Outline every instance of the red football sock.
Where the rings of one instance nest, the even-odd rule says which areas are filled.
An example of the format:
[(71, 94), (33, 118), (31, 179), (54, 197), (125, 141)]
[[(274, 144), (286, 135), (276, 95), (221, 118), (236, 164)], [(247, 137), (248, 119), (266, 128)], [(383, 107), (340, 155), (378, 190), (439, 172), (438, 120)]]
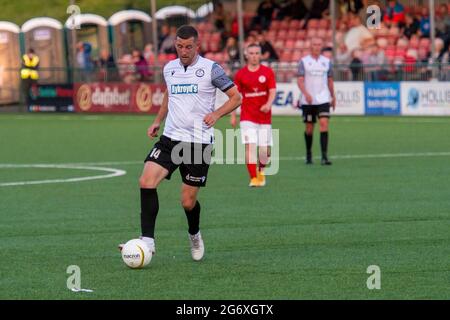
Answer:
[(256, 164), (247, 164), (247, 168), (250, 176), (250, 178), (256, 178), (257, 176), (257, 169)]

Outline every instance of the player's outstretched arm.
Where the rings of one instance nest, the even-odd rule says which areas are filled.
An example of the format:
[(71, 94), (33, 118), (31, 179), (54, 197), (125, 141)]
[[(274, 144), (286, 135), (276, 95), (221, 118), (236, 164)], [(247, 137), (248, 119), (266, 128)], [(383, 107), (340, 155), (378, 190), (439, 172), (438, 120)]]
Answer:
[(235, 85), (225, 92), (229, 99), (219, 108), (213, 112), (206, 115), (204, 119), (205, 124), (211, 127), (222, 117), (230, 113), (236, 109), (241, 105), (242, 99), (241, 95)]
[(158, 132), (160, 128), (162, 120), (163, 122), (166, 116), (167, 116), (168, 110), (168, 95), (167, 90), (164, 94), (163, 101), (160, 109), (153, 123), (149, 128), (147, 133), (150, 138), (154, 138), (158, 136)]

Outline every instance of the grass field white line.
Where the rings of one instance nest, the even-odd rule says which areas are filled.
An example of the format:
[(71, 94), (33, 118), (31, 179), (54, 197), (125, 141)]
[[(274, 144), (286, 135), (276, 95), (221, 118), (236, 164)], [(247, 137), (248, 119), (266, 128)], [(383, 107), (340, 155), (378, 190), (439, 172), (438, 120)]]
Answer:
[[(446, 151), (442, 152), (431, 152), (409, 153), (396, 153), (374, 154), (364, 154), (342, 155), (338, 155), (330, 156), (330, 159), (340, 160), (353, 159), (362, 159), (393, 158), (416, 157), (443, 157), (450, 156), (450, 151)], [(69, 166), (94, 166), (93, 168), (99, 169), (95, 166), (105, 166), (126, 165), (144, 165), (144, 161), (110, 161), (108, 162), (87, 162), (56, 164), (0, 164), (0, 168), (11, 168), (28, 167), (51, 166), (55, 167), (60, 166), (66, 167)], [(289, 156), (287, 157), (280, 157), (279, 160), (282, 161), (297, 161), (304, 160), (304, 156)], [(321, 159), (318, 155), (317, 159)], [(113, 170), (118, 170), (116, 169), (110, 169)]]
[(61, 169), (88, 170), (97, 171), (108, 172), (108, 174), (97, 175), (93, 176), (79, 177), (63, 179), (56, 179), (40, 180), (30, 181), (10, 182), (0, 183), (0, 187), (22, 186), (27, 185), (38, 185), (42, 184), (63, 183), (69, 183), (86, 181), (104, 179), (112, 178), (122, 176), (126, 174), (126, 171), (118, 169), (112, 168), (99, 167), (79, 165), (63, 164), (0, 164), (0, 169), (19, 168)]

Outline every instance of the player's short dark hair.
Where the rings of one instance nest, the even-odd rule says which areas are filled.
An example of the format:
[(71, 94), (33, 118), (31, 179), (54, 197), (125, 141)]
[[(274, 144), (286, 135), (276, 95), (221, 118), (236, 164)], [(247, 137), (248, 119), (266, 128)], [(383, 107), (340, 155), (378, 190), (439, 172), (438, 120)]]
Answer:
[(321, 50), (322, 54), (324, 52), (332, 52), (333, 50), (333, 48), (331, 47), (325, 47)]
[(183, 39), (187, 39), (194, 38), (194, 42), (195, 41), (199, 38), (197, 30), (193, 27), (189, 25), (184, 25), (180, 27), (179, 27), (176, 34), (177, 37)]

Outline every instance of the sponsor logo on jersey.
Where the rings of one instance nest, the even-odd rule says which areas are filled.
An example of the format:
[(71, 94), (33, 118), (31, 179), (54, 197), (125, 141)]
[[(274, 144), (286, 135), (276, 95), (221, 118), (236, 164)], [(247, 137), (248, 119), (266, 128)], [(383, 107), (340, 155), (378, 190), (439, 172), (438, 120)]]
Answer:
[(174, 84), (176, 85), (171, 85), (171, 94), (197, 94), (198, 92), (198, 84)]
[(265, 83), (266, 81), (266, 77), (263, 75), (261, 75), (258, 80), (259, 80), (260, 83)]

